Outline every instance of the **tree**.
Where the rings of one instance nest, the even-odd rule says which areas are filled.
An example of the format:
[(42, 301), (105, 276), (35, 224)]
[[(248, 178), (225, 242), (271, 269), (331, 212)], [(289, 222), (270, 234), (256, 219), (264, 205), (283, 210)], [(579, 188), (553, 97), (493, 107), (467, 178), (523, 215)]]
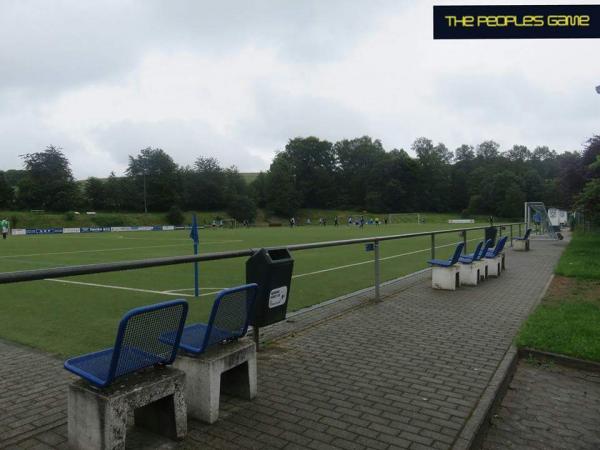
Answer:
[(0, 172), (0, 208), (9, 208), (12, 206), (14, 198), (14, 191), (12, 187), (8, 182), (6, 178), (5, 173)]
[(523, 210), (522, 210), (525, 199), (525, 194), (521, 190), (517, 184), (512, 184), (507, 186), (504, 193), (504, 197), (497, 210), (498, 215), (505, 218), (513, 218), (522, 217)]
[(19, 183), (19, 202), (22, 207), (34, 209), (42, 209), (54, 211), (65, 211), (73, 208), (80, 200), (79, 190), (74, 180), (68, 160), (62, 152), (60, 148), (50, 145), (44, 151), (22, 155), (26, 173)]
[(293, 167), (285, 153), (278, 153), (275, 157), (266, 176), (266, 190), (267, 194), (266, 201), (266, 205), (268, 209), (277, 214), (287, 217), (293, 216), (301, 204), (301, 199), (300, 194), (296, 188)]
[(369, 190), (369, 184), (372, 175), (371, 171), (374, 166), (385, 157), (385, 150), (379, 140), (374, 140), (368, 136), (364, 136), (356, 139), (338, 141), (333, 147), (338, 166), (336, 175), (333, 179), (339, 190), (339, 195), (337, 205), (364, 209), (367, 204), (367, 194)]
[(94, 177), (90, 177), (86, 182), (84, 190), (86, 200), (88, 205), (91, 210), (106, 210), (107, 206), (107, 197), (105, 187), (105, 183), (101, 180)]
[(450, 183), (450, 168), (451, 154), (443, 143), (434, 146), (431, 140), (422, 137), (415, 140), (411, 147), (413, 151), (417, 154), (420, 169), (418, 190), (420, 191), (422, 200), (420, 206), (425, 210), (440, 212), (449, 210), (449, 204), (450, 194), (448, 190)]
[(595, 165), (594, 164), (600, 154), (600, 135), (596, 135), (587, 141), (582, 155), (582, 164), (587, 168), (586, 173), (587, 179), (600, 176), (600, 168)]
[(172, 205), (180, 203), (180, 182), (178, 166), (174, 162), (172, 158), (165, 152), (161, 149), (148, 147), (141, 150), (137, 157), (129, 156), (129, 164), (126, 173), (135, 183), (137, 197), (139, 198), (139, 205), (137, 209), (156, 211), (167, 211)]
[(264, 172), (260, 172), (254, 180), (250, 183), (249, 188), (249, 192), (251, 197), (259, 208), (264, 208), (266, 205), (266, 199), (267, 195), (266, 184), (267, 176)]
[(489, 140), (483, 142), (477, 146), (476, 152), (478, 157), (485, 159), (494, 159), (498, 157), (499, 153), (500, 145), (493, 140)]
[(327, 208), (335, 205), (337, 196), (335, 183), (333, 182), (335, 166), (335, 154), (331, 143), (311, 136), (306, 138), (296, 138), (289, 141), (284, 151), (296, 177), (296, 189), (300, 197), (302, 207), (308, 207)]
[(475, 154), (473, 146), (463, 144), (455, 150), (455, 155), (454, 160), (458, 162), (463, 161), (470, 161), (474, 159), (475, 158)]
[(600, 178), (594, 178), (586, 183), (581, 193), (577, 197), (576, 206), (584, 212), (586, 218), (595, 223), (600, 225)]
[(514, 145), (511, 149), (506, 152), (506, 156), (509, 160), (514, 161), (526, 161), (530, 159), (532, 155), (528, 148), (523, 145)]
[(257, 211), (256, 206), (254, 202), (249, 196), (241, 195), (237, 195), (230, 200), (227, 209), (227, 214), (238, 221), (247, 221), (250, 223), (254, 221), (256, 217)]

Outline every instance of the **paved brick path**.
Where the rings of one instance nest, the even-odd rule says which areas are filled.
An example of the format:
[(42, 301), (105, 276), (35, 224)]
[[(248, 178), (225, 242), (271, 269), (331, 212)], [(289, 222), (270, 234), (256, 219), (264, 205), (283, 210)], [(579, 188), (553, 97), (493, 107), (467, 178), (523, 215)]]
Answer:
[(600, 448), (600, 374), (557, 366), (538, 366), (521, 360), (508, 391), (486, 437), (483, 448), (487, 450), (504, 449), (585, 449), (596, 450)]
[[(376, 304), (366, 301), (367, 292), (348, 302), (353, 308), (345, 312), (336, 304), (310, 312), (308, 322), (298, 316), (293, 319), (303, 330), (276, 340), (259, 354), (259, 397), (251, 402), (225, 398), (219, 422), (209, 426), (191, 420), (188, 438), (177, 448), (318, 448), (450, 448), (456, 439), (510, 345), (516, 332), (548, 281), (565, 242), (533, 242), (531, 252), (519, 253), (508, 250), (507, 269), (500, 278), (488, 280), (478, 287), (464, 287), (454, 292), (433, 291), (422, 275), (412, 280), (386, 286), (386, 300)], [(5, 386), (19, 386), (20, 392), (12, 391), (0, 399), (0, 447), (21, 439), (16, 448), (65, 448), (65, 388), (68, 378), (59, 361), (37, 353), (32, 363), (23, 355), (20, 364), (11, 363), (11, 353), (24, 350), (4, 344), (0, 349), (0, 392), (6, 392)], [(174, 447), (171, 443), (152, 437), (138, 435), (130, 443), (132, 447), (153, 446)], [(28, 373), (27, 378), (14, 376), (8, 365)], [(40, 384), (47, 385), (59, 384), (48, 393), (37, 389)], [(24, 411), (13, 415), (14, 404), (21, 400)], [(324, 320), (332, 310), (338, 315), (330, 320)], [(286, 334), (291, 332), (289, 324), (281, 327)], [(8, 435), (3, 431), (23, 428)]]

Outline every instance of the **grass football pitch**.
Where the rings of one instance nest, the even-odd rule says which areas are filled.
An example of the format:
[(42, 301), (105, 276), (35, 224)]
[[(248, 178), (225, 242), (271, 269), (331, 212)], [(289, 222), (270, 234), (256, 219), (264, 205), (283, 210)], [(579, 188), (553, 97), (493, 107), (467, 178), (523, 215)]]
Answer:
[[(246, 257), (200, 263), (201, 297), (193, 298), (193, 264), (188, 264), (4, 285), (0, 285), (0, 337), (63, 356), (68, 356), (101, 349), (113, 345), (118, 321), (125, 312), (135, 307), (178, 298), (186, 298), (190, 305), (188, 323), (207, 320), (216, 291), (244, 283)], [(192, 244), (187, 231), (172, 231), (26, 236), (14, 236), (0, 242), (0, 273), (13, 271), (192, 254)], [(288, 311), (293, 311), (373, 285), (374, 276), (373, 253), (365, 251), (364, 244), (298, 251), (292, 254), (295, 261)], [(353, 226), (326, 227), (209, 229), (199, 229), (201, 253), (343, 239), (457, 228), (462, 226), (439, 223), (366, 226), (363, 230)], [(381, 242), (381, 281), (389, 280), (426, 267), (430, 249), (430, 236)], [(448, 257), (460, 238), (457, 232), (436, 236), (437, 257)], [(471, 246), (483, 236), (483, 230), (468, 233)]]

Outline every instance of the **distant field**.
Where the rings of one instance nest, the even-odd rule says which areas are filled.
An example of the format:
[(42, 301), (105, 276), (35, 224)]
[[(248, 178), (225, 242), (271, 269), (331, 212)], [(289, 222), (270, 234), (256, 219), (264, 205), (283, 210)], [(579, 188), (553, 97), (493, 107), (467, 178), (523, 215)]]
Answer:
[[(0, 286), (0, 337), (63, 355), (70, 355), (111, 345), (118, 320), (124, 312), (134, 307), (184, 296), (191, 304), (191, 321), (205, 320), (215, 294), (219, 289), (243, 283), (245, 279), (245, 258), (200, 263), (201, 298), (192, 298), (193, 278), (192, 264), (67, 278), (59, 281), (51, 280)], [(12, 237), (0, 243), (0, 272), (190, 254), (193, 247), (186, 231), (29, 236)], [(291, 286), (290, 310), (297, 310), (373, 284), (373, 253), (366, 253), (363, 245), (348, 246), (295, 252), (294, 278)], [(326, 227), (209, 229), (200, 230), (201, 252), (207, 252), (402, 233), (450, 228), (452, 226), (428, 223), (358, 228), (345, 226)], [(386, 242), (381, 247), (383, 280), (388, 280), (426, 267), (430, 243), (429, 237)], [(460, 240), (457, 233), (437, 237), (438, 256), (450, 255), (453, 244)], [(469, 239), (481, 239), (482, 231), (470, 232)]]

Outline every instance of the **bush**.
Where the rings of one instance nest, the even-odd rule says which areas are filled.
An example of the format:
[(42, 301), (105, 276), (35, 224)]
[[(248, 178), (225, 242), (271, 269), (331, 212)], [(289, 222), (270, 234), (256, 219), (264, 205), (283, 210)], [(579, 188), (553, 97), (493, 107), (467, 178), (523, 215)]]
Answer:
[(73, 211), (69, 211), (64, 214), (64, 218), (65, 220), (70, 222), (75, 220), (75, 214)]
[(254, 202), (250, 197), (238, 195), (233, 197), (229, 203), (227, 210), (228, 215), (238, 221), (242, 221), (246, 220), (250, 223), (254, 221), (256, 217), (257, 211), (256, 206)]
[(167, 213), (165, 217), (168, 225), (181, 225), (183, 224), (185, 219), (183, 213), (180, 208), (176, 206), (172, 206)]
[(96, 225), (102, 227), (119, 226), (123, 226), (128, 225), (124, 221), (122, 217), (117, 215), (97, 215), (92, 217), (91, 221)]

